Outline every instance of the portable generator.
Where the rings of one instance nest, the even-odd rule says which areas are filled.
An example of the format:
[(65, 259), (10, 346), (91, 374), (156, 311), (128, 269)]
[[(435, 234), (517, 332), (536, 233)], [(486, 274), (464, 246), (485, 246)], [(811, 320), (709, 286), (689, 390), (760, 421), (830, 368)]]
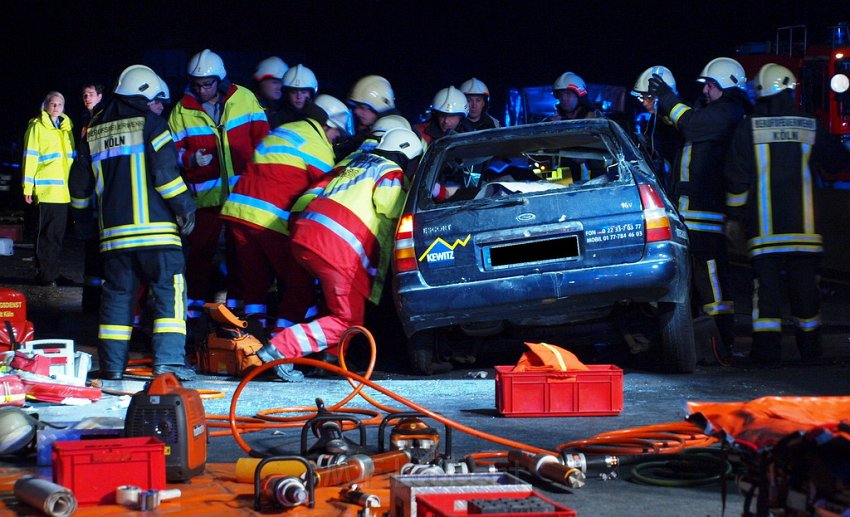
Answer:
[(163, 441), (165, 446), (166, 481), (171, 482), (187, 481), (204, 470), (207, 457), (208, 432), (205, 422), (205, 410), (198, 391), (184, 387), (173, 373), (164, 373), (154, 378), (145, 389), (133, 395), (126, 413), (124, 434), (128, 437), (155, 437)]

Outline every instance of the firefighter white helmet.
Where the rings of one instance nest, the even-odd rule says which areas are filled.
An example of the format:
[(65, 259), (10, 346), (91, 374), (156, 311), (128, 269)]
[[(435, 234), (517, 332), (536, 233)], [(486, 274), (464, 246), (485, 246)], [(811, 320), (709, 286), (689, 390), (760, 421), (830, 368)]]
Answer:
[(349, 135), (352, 122), (352, 116), (351, 112), (343, 102), (332, 96), (326, 94), (322, 94), (317, 96), (313, 102), (318, 107), (324, 111), (328, 118), (327, 125), (337, 129), (345, 135)]
[(462, 92), (453, 86), (449, 86), (438, 91), (433, 99), (431, 107), (432, 111), (437, 111), (445, 114), (454, 115), (468, 115), (469, 107), (467, 98)]
[(204, 50), (194, 55), (189, 61), (187, 68), (187, 74), (192, 77), (209, 77), (214, 76), (221, 80), (226, 79), (226, 71), (222, 60), (219, 55), (208, 49)]
[(756, 97), (764, 97), (772, 95), (788, 89), (792, 90), (796, 88), (796, 79), (793, 73), (787, 68), (781, 65), (773, 63), (768, 63), (761, 67), (758, 74), (755, 89)]
[(118, 82), (114, 90), (117, 95), (128, 96), (141, 96), (145, 98), (149, 101), (162, 97), (162, 80), (153, 70), (146, 66), (142, 65), (131, 65), (124, 70), (119, 77)]
[(0, 410), (0, 454), (4, 455), (18, 452), (27, 447), (35, 438), (38, 427), (38, 421), (19, 408), (13, 407), (6, 407)]
[(587, 95), (586, 85), (585, 81), (578, 75), (572, 72), (565, 72), (554, 81), (553, 88), (553, 92), (566, 89), (574, 92), (579, 96)]
[(402, 128), (410, 130), (412, 129), (410, 123), (403, 116), (397, 115), (386, 115), (376, 120), (371, 129), (371, 133), (374, 135), (382, 135), (391, 129)]
[(168, 86), (166, 82), (160, 77), (161, 94), (156, 98), (159, 100), (165, 102), (170, 102), (170, 91)]
[(284, 74), (289, 70), (288, 66), (280, 57), (272, 56), (263, 60), (258, 64), (254, 75), (254, 79), (259, 82), (267, 78), (283, 79)]
[(718, 57), (709, 62), (704, 68), (700, 74), (697, 80), (704, 83), (708, 78), (715, 82), (723, 89), (734, 87), (742, 89), (746, 89), (746, 75), (743, 66), (737, 61), (731, 58), (725, 57)]
[(423, 149), (422, 143), (418, 135), (409, 129), (401, 128), (393, 128), (385, 133), (376, 147), (376, 149), (391, 152), (400, 152), (405, 155), (408, 159), (412, 159), (418, 156), (422, 153)]
[(649, 79), (654, 75), (660, 76), (664, 81), (676, 93), (676, 81), (671, 71), (667, 67), (658, 65), (645, 69), (640, 75), (636, 81), (632, 90), (641, 94), (646, 94), (649, 90)]
[(395, 99), (393, 90), (389, 81), (383, 77), (378, 75), (368, 75), (358, 80), (353, 87), (349, 99), (352, 102), (363, 104), (367, 105), (375, 111), (379, 113), (395, 108)]
[(482, 95), (488, 98), (490, 94), (486, 84), (474, 77), (466, 81), (461, 84), (460, 89), (463, 93), (468, 95), (472, 94), (477, 95)]
[(312, 89), (314, 96), (317, 92), (318, 88), (318, 83), (315, 75), (312, 70), (301, 64), (299, 64), (286, 71), (282, 80), (282, 86), (289, 88), (301, 88)]

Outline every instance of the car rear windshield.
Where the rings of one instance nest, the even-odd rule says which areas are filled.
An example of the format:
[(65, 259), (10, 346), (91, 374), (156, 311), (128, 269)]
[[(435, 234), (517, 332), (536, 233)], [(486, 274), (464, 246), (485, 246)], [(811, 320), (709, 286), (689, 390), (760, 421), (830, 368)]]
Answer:
[(616, 149), (611, 149), (601, 134), (552, 134), (467, 142), (449, 145), (434, 162), (437, 171), (429, 185), (433, 203), (439, 204), (510, 195), (520, 192), (525, 194), (562, 189), (574, 189), (602, 185), (623, 180), (624, 172)]

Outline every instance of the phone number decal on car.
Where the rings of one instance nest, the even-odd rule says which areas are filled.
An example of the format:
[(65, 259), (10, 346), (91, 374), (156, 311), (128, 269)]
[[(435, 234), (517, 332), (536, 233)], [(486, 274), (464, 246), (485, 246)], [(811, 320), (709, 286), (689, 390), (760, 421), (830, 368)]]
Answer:
[(440, 237), (436, 238), (419, 258), (419, 262), (425, 261), (430, 265), (435, 267), (450, 266), (454, 264), (454, 251), (457, 246), (465, 247), (471, 239), (471, 234), (469, 234), (463, 239), (456, 239), (454, 243), (450, 244)]
[(643, 236), (642, 224), (632, 224), (613, 225), (595, 230), (589, 229), (585, 231), (586, 242), (590, 243), (599, 242), (605, 242), (615, 240), (640, 237)]

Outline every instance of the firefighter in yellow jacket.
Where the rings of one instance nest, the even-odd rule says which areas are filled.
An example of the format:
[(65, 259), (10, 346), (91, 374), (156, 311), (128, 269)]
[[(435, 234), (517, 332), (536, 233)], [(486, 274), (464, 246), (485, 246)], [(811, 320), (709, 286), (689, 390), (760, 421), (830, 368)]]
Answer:
[[(228, 221), (228, 236), (236, 246), (237, 276), (241, 285), (245, 303), (244, 312), (274, 331), (304, 320), (307, 312), (314, 304), (314, 283), (293, 261), (289, 250), (291, 227), (291, 208), (295, 200), (312, 184), (318, 181), (332, 170), (334, 163), (333, 143), (342, 135), (346, 134), (351, 118), (350, 110), (339, 99), (323, 94), (307, 105), (304, 119), (284, 124), (276, 128), (263, 140), (254, 153), (254, 157), (222, 208), (221, 217)], [(277, 311), (269, 311), (267, 304), (270, 288), (276, 276), (283, 295)], [(276, 314), (276, 320), (268, 317)]]
[(35, 243), (35, 263), (37, 270), (35, 281), (39, 285), (73, 284), (71, 280), (60, 276), (59, 261), (67, 221), (70, 199), (68, 187), (68, 177), (75, 155), (71, 119), (65, 115), (65, 99), (61, 93), (52, 90), (44, 99), (39, 116), (30, 120), (24, 138), (23, 167), (23, 194), (27, 204), (37, 203), (38, 212), (38, 231)]
[[(248, 89), (230, 82), (222, 60), (216, 53), (206, 49), (192, 56), (186, 69), (190, 86), (170, 114), (168, 122), (174, 137), (183, 177), (195, 197), (198, 208), (195, 228), (189, 239), (186, 267), (186, 276), (189, 304), (189, 318), (201, 316), (204, 303), (211, 300), (213, 294), (210, 280), (213, 270), (213, 261), (223, 229), (223, 223), (219, 216), (221, 207), (252, 157), (253, 151), (269, 131), (267, 118), (255, 95)], [(234, 308), (241, 296), (233, 275), (228, 275), (228, 307)], [(229, 272), (235, 268), (235, 251), (225, 237), (225, 263)]]
[[(380, 299), (383, 283), (389, 264), (395, 226), (404, 204), (409, 182), (404, 170), (411, 170), (410, 163), (422, 153), (421, 139), (412, 131), (401, 127), (387, 131), (373, 151), (361, 154), (333, 178), (319, 195), (310, 202), (294, 223), (291, 248), (295, 261), (320, 282), (324, 303), (317, 319), (288, 327), (276, 335), (258, 354), (265, 363), (275, 359), (300, 357), (325, 350), (330, 353), (337, 353), (340, 336), (350, 326), (363, 324), (367, 300), (377, 304)], [(289, 381), (300, 381), (300, 372), (293, 370), (291, 363), (277, 367), (278, 376)]]

